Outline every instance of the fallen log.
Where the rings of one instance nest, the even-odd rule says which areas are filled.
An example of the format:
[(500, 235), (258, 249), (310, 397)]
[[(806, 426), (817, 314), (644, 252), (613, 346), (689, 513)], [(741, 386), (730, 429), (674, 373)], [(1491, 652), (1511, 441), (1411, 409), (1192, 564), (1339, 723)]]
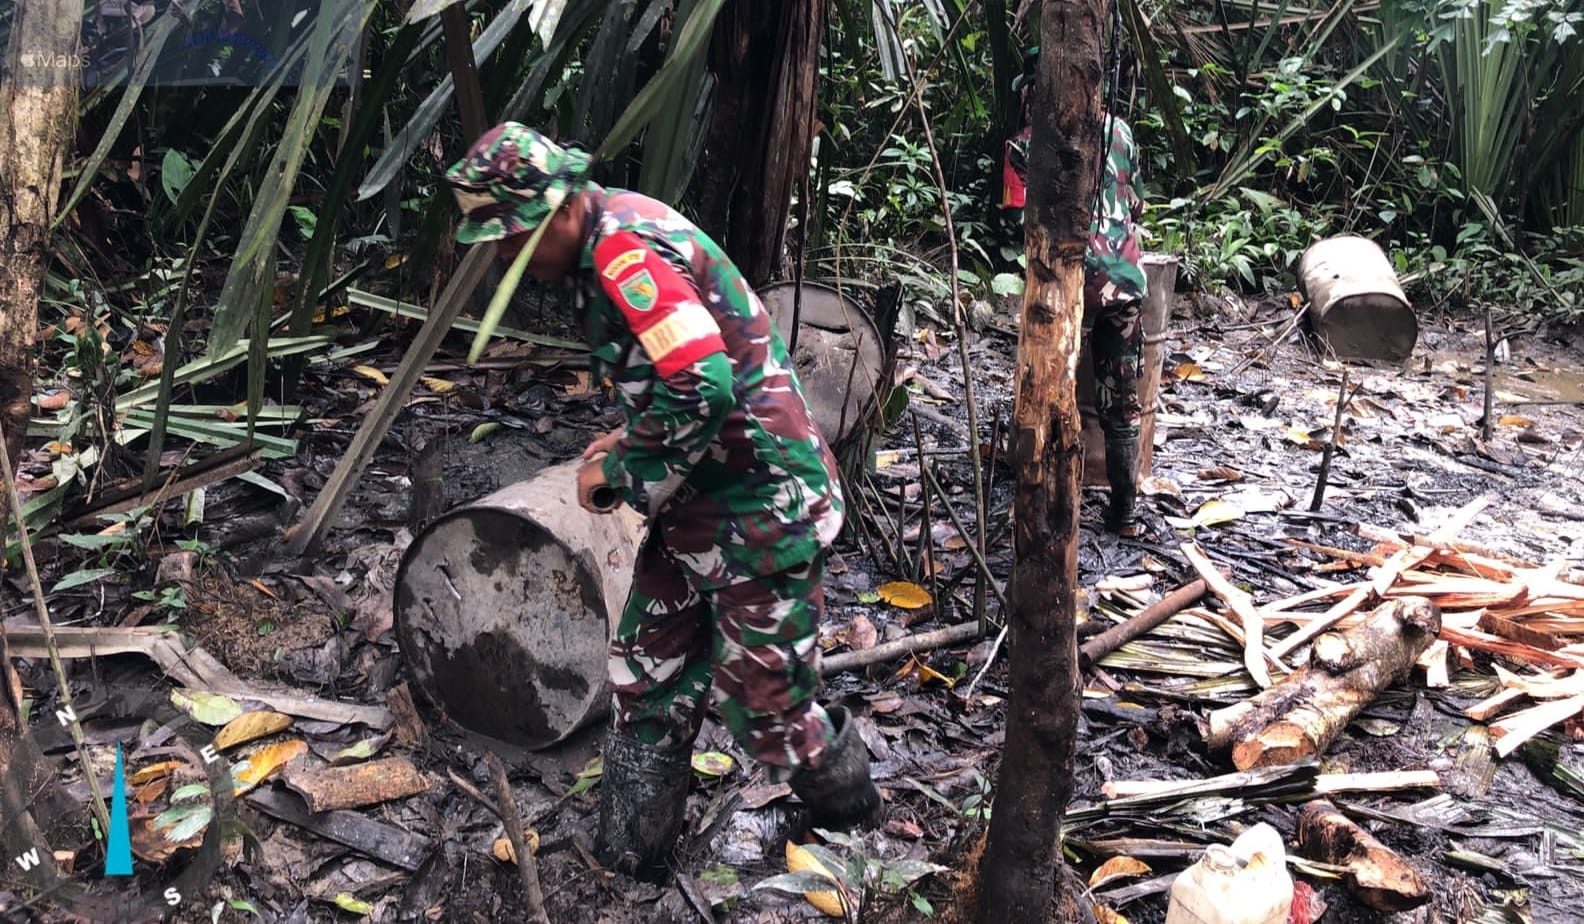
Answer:
[(300, 795), (309, 811), (315, 814), (335, 810), (357, 808), (418, 794), (428, 789), (428, 780), (404, 757), (392, 757), (349, 766), (290, 771), (284, 778), (285, 786)]
[(1080, 647), (1080, 656), (1082, 667), (1087, 668), (1108, 654), (1160, 625), (1202, 596), (1206, 590), (1204, 578), (1199, 578), (1180, 587), (1123, 622), (1085, 641)]
[(1363, 903), (1381, 912), (1400, 912), (1419, 907), (1430, 899), (1430, 888), (1423, 876), (1404, 859), (1324, 800), (1316, 800), (1305, 805), (1300, 814), (1298, 829), (1298, 850), (1311, 860), (1345, 867), (1344, 881), (1350, 892)]
[(1377, 608), (1362, 625), (1342, 633), (1328, 633), (1314, 640), (1310, 663), (1249, 700), (1210, 713), (1205, 742), (1214, 751), (1229, 751), (1238, 770), (1286, 764), (1322, 753), (1354, 717), (1384, 689), (1408, 676), (1417, 660), (1435, 639), (1440, 627), (1440, 610), (1428, 599), (1407, 597), (1390, 601)]
[(928, 651), (973, 639), (979, 635), (979, 623), (961, 623), (944, 628), (916, 634), (859, 651), (846, 652), (821, 659), (820, 673), (825, 676), (903, 657), (917, 652)]

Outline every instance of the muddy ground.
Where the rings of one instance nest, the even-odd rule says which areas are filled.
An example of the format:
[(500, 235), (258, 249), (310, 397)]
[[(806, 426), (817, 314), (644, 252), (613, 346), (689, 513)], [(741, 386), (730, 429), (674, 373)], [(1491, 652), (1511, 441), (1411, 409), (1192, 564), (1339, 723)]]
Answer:
[[(1454, 509), (1483, 494), (1495, 500), (1459, 537), (1537, 561), (1584, 558), (1580, 360), (1571, 335), (1531, 332), (1512, 338), (1495, 376), (1498, 418), (1491, 441), (1481, 440), (1483, 332), (1464, 318), (1427, 317), (1414, 358), (1399, 367), (1350, 365), (1353, 394), (1320, 512), (1308, 511), (1343, 369), (1297, 335), (1274, 342), (1292, 315), (1284, 301), (1235, 317), (1182, 299), (1170, 324), (1142, 536), (1119, 541), (1098, 531), (1104, 493), (1086, 487), (1080, 564), (1093, 626), (1107, 625), (1104, 610), (1134, 610), (1192, 577), (1177, 547), (1190, 536), (1261, 604), (1343, 578), (1283, 539), (1365, 550), (1357, 524), (1430, 533)], [(467, 375), (437, 359), (432, 372), (461, 386), (422, 392), (399, 420), (320, 553), (303, 562), (281, 560), (279, 530), (322, 486), (376, 390), (344, 367), (316, 367), (304, 398), (313, 419), (297, 457), (264, 467), (291, 498), (242, 485), (215, 492), (201, 537), (212, 549), (188, 585), (185, 612), (142, 611), (122, 589), (52, 600), (57, 620), (174, 622), (243, 678), (352, 701), (381, 704), (408, 677), (391, 630), (391, 581), (409, 530), (415, 467), (427, 448), (441, 460), (444, 508), (457, 506), (572, 456), (615, 417), (576, 359), (522, 348), (502, 352), (488, 375)], [(522, 921), (517, 872), (490, 856), (503, 825), (466, 788), (491, 793), (484, 748), (506, 759), (521, 812), (540, 835), (539, 873), (551, 922), (790, 921), (823, 919), (799, 897), (753, 886), (783, 871), (788, 805), (711, 721), (699, 745), (738, 758), (734, 771), (696, 782), (675, 884), (659, 888), (605, 875), (587, 857), (596, 793), (578, 779), (597, 749), (596, 729), (534, 754), (468, 735), (419, 696), (426, 729), (416, 742), (385, 741), (383, 753), (409, 756), (430, 781), (427, 793), (359, 811), (428, 840), (417, 869), (401, 869), (238, 804), (253, 839), (228, 855), (204, 902), (183, 905), (180, 920), (252, 918), (224, 900), (246, 901), (263, 921), (352, 920), (331, 901), (343, 892), (370, 903), (369, 921)], [(1489, 657), (1478, 656), (1444, 689), (1426, 689), (1419, 674), (1373, 704), (1324, 758), (1323, 770), (1442, 769), (1443, 790), (1338, 796), (1435, 883), (1432, 903), (1389, 918), (1359, 905), (1338, 882), (1301, 873), (1330, 921), (1566, 921), (1584, 904), (1584, 806), (1540, 780), (1518, 756), (1496, 762), (1470, 743), (1461, 709), (1496, 688)], [(844, 538), (830, 559), (824, 639), (829, 655), (971, 618), (973, 563), (958, 533), (934, 509), (934, 579), (916, 569), (921, 447), (957, 512), (973, 523), (969, 447), (987, 447), (991, 570), (1004, 582), (1010, 567), (1010, 471), (993, 439), (1011, 412), (1012, 321), (1004, 312), (972, 340), (983, 433), (971, 441), (963, 418), (960, 361), (949, 334), (924, 323), (899, 360), (918, 413), (879, 437), (874, 470), (848, 490), (869, 528)], [(1186, 664), (1133, 647), (1088, 676), (1067, 855), (1080, 880), (1115, 853), (1143, 860), (1150, 870), (1103, 886), (1089, 900), (1139, 922), (1163, 920), (1169, 879), (1203, 843), (1228, 840), (1252, 822), (1271, 822), (1293, 847), (1297, 803), (1277, 785), (1218, 798), (1105, 811), (1101, 787), (1107, 780), (1192, 779), (1230, 771), (1224, 758), (1206, 753), (1194, 720), (1253, 691), (1231, 638), (1204, 632)], [(825, 695), (853, 708), (890, 808), (886, 829), (866, 837), (862, 851), (882, 870), (912, 858), (948, 868), (892, 895), (872, 889), (863, 921), (925, 920), (925, 911), (972, 920), (959, 880), (984, 832), (1003, 732), (1006, 654), (990, 638), (831, 677)], [(127, 655), (78, 666), (77, 684), (155, 682), (147, 662)], [(908, 578), (933, 588), (936, 605), (909, 611), (873, 597), (881, 583)], [(313, 722), (298, 729), (320, 745), (368, 738), (368, 729)], [(1206, 526), (1190, 522), (1214, 498), (1237, 504), (1237, 518)], [(28, 663), (22, 680), (49, 705), (47, 665)], [(1575, 769), (1584, 755), (1563, 729), (1551, 731)], [(184, 862), (180, 854), (138, 881), (150, 888)], [(899, 499), (913, 530), (909, 543), (893, 536)], [(1192, 668), (1193, 657), (1233, 666), (1218, 678)], [(474, 444), (477, 426), (503, 425)], [(70, 764), (58, 739), (51, 756)]]

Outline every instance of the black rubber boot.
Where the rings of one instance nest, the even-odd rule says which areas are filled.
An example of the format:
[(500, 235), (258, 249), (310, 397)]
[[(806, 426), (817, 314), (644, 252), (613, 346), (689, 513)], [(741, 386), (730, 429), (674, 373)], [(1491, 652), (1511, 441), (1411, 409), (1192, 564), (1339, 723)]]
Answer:
[(845, 831), (857, 827), (874, 828), (882, 821), (884, 806), (879, 792), (871, 780), (869, 754), (847, 711), (840, 707), (826, 707), (836, 733), (823, 756), (821, 766), (797, 772), (788, 783), (807, 808), (806, 827)]
[(1105, 530), (1118, 535), (1127, 536), (1134, 535), (1137, 530), (1135, 515), (1138, 444), (1137, 439), (1128, 441), (1106, 441), (1106, 469), (1110, 490), (1110, 497), (1105, 519)]
[(603, 771), (600, 785), (598, 831), (594, 855), (607, 868), (648, 882), (662, 882), (667, 875), (667, 863), (683, 824), (686, 800), (691, 780), (691, 746), (661, 748), (641, 743), (632, 737), (608, 731), (603, 749)]

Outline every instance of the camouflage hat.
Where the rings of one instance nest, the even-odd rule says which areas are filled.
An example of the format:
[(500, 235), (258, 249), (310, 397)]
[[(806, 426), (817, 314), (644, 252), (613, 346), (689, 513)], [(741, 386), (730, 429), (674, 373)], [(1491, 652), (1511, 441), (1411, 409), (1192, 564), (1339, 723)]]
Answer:
[(564, 200), (583, 187), (591, 158), (586, 152), (564, 149), (527, 126), (512, 121), (495, 126), (474, 143), (466, 157), (447, 170), (446, 178), (465, 217), (455, 236), (461, 244), (497, 240), (534, 229), (558, 208)]

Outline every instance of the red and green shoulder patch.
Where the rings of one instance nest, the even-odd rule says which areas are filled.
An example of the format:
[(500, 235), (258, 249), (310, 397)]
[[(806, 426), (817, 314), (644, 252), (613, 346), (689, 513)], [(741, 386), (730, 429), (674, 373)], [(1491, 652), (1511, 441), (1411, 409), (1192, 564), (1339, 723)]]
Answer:
[(604, 292), (620, 308), (628, 324), (662, 377), (669, 377), (699, 359), (726, 348), (718, 324), (700, 300), (695, 287), (631, 231), (619, 231), (596, 242), (593, 255), (594, 268)]

